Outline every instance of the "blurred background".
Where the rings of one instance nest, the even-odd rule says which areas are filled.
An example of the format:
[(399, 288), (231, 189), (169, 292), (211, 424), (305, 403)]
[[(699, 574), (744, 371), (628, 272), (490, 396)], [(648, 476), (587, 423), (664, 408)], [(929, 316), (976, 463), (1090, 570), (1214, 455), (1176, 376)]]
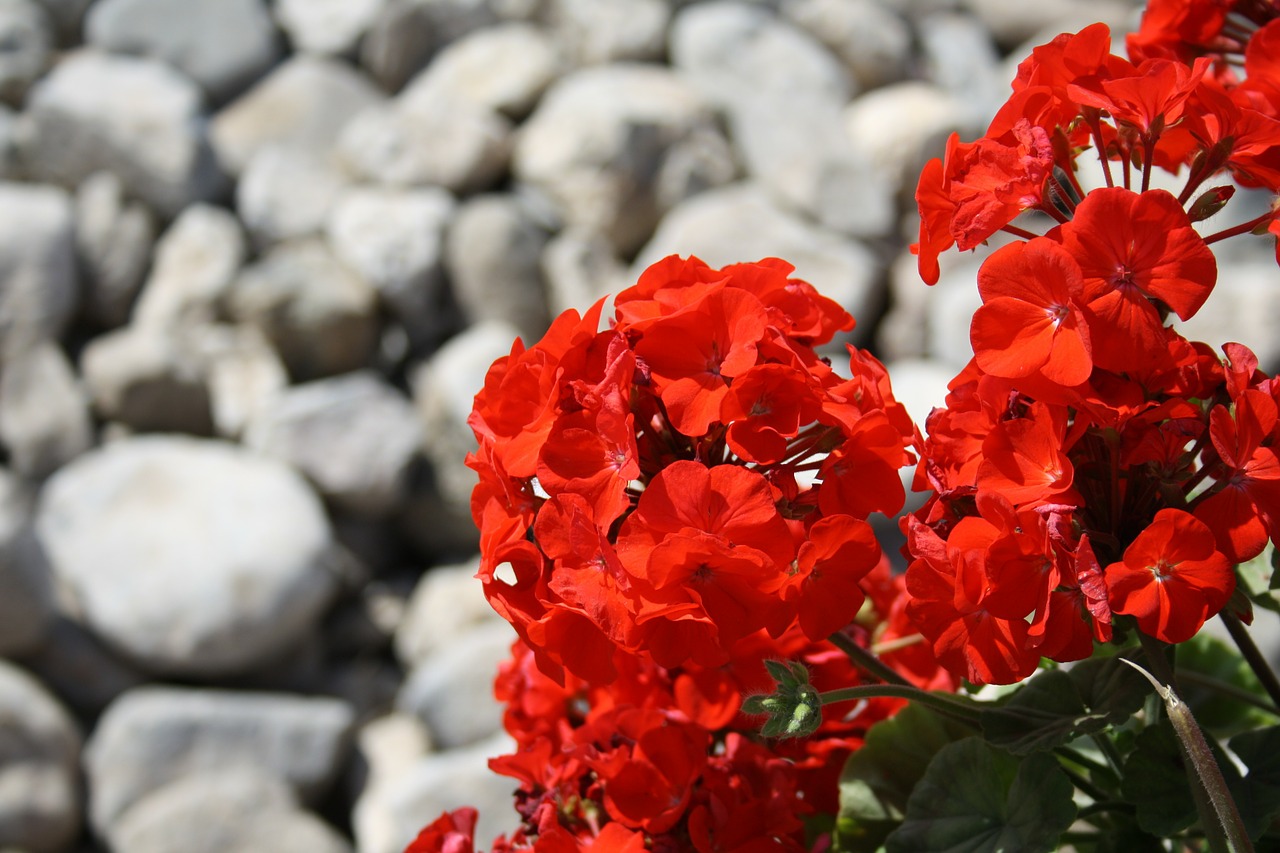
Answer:
[[(1135, 0), (23, 0), (0, 0), (0, 849), (7, 853), (231, 851), (395, 853), (446, 807), (479, 805), (483, 840), (516, 826), (511, 781), (489, 774), (484, 761), (506, 749), (489, 685), (513, 635), (484, 604), (475, 574), (466, 417), (488, 366), (519, 336), (534, 342), (554, 315), (625, 287), (649, 263), (669, 253), (695, 254), (715, 265), (779, 255), (858, 318), (850, 340), (888, 362), (898, 396), (921, 421), (967, 358), (977, 255), (945, 257), (943, 281), (925, 288), (906, 249), (917, 228), (912, 196), (919, 168), (954, 130), (967, 140), (981, 134), (1030, 46), (1101, 19), (1120, 34), (1138, 21)], [(1218, 294), (1187, 334), (1253, 345), (1267, 368), (1280, 362), (1274, 257), (1268, 240), (1224, 249)]]

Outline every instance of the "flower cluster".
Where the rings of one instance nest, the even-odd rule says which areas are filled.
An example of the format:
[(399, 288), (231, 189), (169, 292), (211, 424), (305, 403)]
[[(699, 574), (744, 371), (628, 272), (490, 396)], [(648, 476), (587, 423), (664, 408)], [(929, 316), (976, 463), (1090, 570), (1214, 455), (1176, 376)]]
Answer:
[[(614, 301), (615, 320), (600, 331), (601, 306), (560, 316), (541, 341), (526, 349), (520, 342), (490, 369), (470, 420), (480, 445), (468, 462), (480, 474), (472, 509), (481, 533), (481, 578), (488, 601), (514, 626), (520, 638), (495, 687), (519, 751), (492, 762), (493, 769), (518, 780), (522, 828), (495, 843), (495, 850), (623, 849), (725, 851), (807, 850), (804, 815), (834, 812), (838, 771), (869, 726), (898, 708), (900, 700), (874, 699), (847, 717), (824, 720), (812, 738), (777, 743), (759, 738), (759, 720), (739, 712), (746, 695), (771, 690), (767, 661), (802, 659), (816, 684), (857, 685), (861, 678), (844, 653), (823, 641), (835, 631), (864, 646), (886, 643), (887, 656), (923, 686), (955, 688), (905, 621), (903, 578), (892, 578), (867, 516), (897, 513), (905, 498), (899, 469), (912, 462), (913, 423), (892, 396), (884, 367), (868, 354), (849, 347), (850, 377), (842, 377), (816, 349), (853, 326), (853, 318), (774, 259), (716, 270), (696, 259), (670, 258), (652, 266)], [(448, 838), (471, 839), (468, 812), (445, 815), (425, 830), (417, 849), (438, 851)]]
[[(1270, 4), (1239, 2), (1239, 8), (1268, 15), (1243, 51), (1247, 80), (1237, 81), (1220, 53), (1231, 45), (1220, 36), (1229, 2), (1155, 3), (1130, 43), (1134, 62), (1110, 54), (1111, 34), (1101, 23), (1040, 46), (1020, 65), (1011, 96), (982, 138), (972, 143), (949, 142), (945, 158), (926, 167), (916, 193), (923, 221), (917, 252), (925, 281), (937, 281), (939, 251), (972, 248), (1002, 230), (1019, 238), (988, 256), (977, 276), (982, 302), (970, 325), (973, 361), (951, 384), (945, 407), (930, 414), (915, 486), (934, 493), (923, 509), (904, 520), (912, 561), (908, 571), (909, 612), (946, 666), (976, 683), (1019, 681), (1035, 671), (1042, 656), (1064, 662), (1090, 656), (1094, 641), (1111, 639), (1115, 613), (1134, 617), (1140, 632), (1167, 642), (1185, 641), (1227, 604), (1236, 583), (1232, 565), (1257, 556), (1280, 525), (1279, 388), (1244, 346), (1228, 344), (1225, 363), (1207, 345), (1186, 341), (1168, 321), (1190, 319), (1211, 295), (1218, 273), (1210, 243), (1234, 234), (1277, 229), (1274, 213), (1203, 238), (1194, 226), (1222, 208), (1235, 191), (1231, 183), (1196, 192), (1215, 179), (1280, 191), (1280, 67), (1267, 44), (1280, 38), (1280, 11)], [(1090, 149), (1101, 166), (1104, 185), (1085, 192), (1076, 169)], [(1187, 177), (1179, 195), (1149, 187), (1156, 167)], [(1011, 223), (1030, 210), (1049, 218), (1043, 237)]]

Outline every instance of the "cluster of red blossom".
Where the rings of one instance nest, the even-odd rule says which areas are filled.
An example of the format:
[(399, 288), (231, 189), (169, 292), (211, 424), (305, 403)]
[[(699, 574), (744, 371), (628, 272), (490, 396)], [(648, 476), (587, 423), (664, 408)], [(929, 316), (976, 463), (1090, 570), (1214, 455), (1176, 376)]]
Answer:
[[(527, 349), (519, 342), (491, 367), (470, 418), (480, 446), (469, 462), (479, 475), (472, 510), (481, 531), (481, 578), (487, 599), (515, 628), (520, 638), (496, 688), (520, 751), (491, 765), (520, 781), (521, 829), (493, 849), (622, 849), (732, 851), (807, 849), (804, 815), (832, 813), (839, 767), (869, 726), (897, 707), (897, 701), (870, 702), (849, 718), (834, 717), (804, 742), (764, 743), (754, 736), (760, 722), (739, 712), (744, 695), (771, 689), (765, 659), (803, 659), (817, 683), (837, 687), (858, 683), (858, 671), (825, 638), (838, 631), (867, 646), (916, 634), (904, 619), (903, 578), (891, 578), (867, 515), (899, 512), (905, 498), (899, 470), (910, 462), (914, 425), (890, 393), (886, 371), (874, 357), (850, 348), (850, 378), (844, 378), (814, 349), (853, 327), (853, 318), (774, 259), (715, 270), (700, 261), (672, 257), (649, 268), (635, 286), (617, 295), (611, 328), (599, 330), (602, 305), (562, 315), (539, 343)], [(924, 686), (950, 686), (954, 683), (918, 642), (886, 655)], [(454, 814), (432, 825), (413, 850), (436, 850), (461, 818)]]
[[(1243, 345), (1227, 344), (1225, 364), (1208, 345), (1188, 342), (1166, 321), (1171, 313), (1185, 321), (1199, 310), (1215, 286), (1218, 267), (1208, 244), (1236, 233), (1280, 231), (1275, 213), (1203, 238), (1192, 225), (1222, 208), (1235, 190), (1231, 184), (1200, 189), (1229, 175), (1238, 185), (1280, 190), (1280, 5), (1255, 0), (1154, 2), (1128, 46), (1133, 62), (1111, 54), (1109, 30), (1099, 24), (1039, 47), (1020, 65), (1011, 96), (982, 139), (966, 144), (951, 138), (944, 160), (930, 163), (919, 182), (921, 275), (932, 284), (939, 276), (938, 253), (952, 245), (970, 249), (1002, 229), (1020, 238), (992, 253), (978, 273), (982, 304), (971, 321), (973, 361), (951, 384), (946, 407), (930, 414), (915, 486), (935, 493), (905, 524), (912, 561), (907, 573), (908, 611), (944, 665), (975, 682), (1011, 683), (1032, 674), (1042, 656), (1067, 662), (1089, 656), (1095, 640), (1111, 639), (1113, 613), (1133, 616), (1140, 631), (1167, 642), (1184, 642), (1227, 604), (1236, 583), (1232, 566), (1259, 554), (1280, 523), (1280, 426), (1277, 415), (1280, 386), (1257, 370), (1257, 359)], [(1097, 158), (1106, 184), (1086, 193), (1076, 179), (1078, 163)], [(1153, 166), (1187, 178), (1180, 195), (1149, 187)], [(1042, 237), (1010, 223), (1026, 210), (1050, 217), (1052, 227)]]
[[(1256, 0), (1160, 0), (1129, 43), (1133, 62), (1110, 54), (1110, 33), (1099, 25), (1039, 47), (1021, 67), (1010, 99), (978, 142), (949, 141), (945, 159), (928, 165), (919, 184), (921, 275), (935, 283), (941, 251), (974, 248), (1003, 229), (1019, 239), (993, 253), (978, 273), (983, 304), (970, 327), (974, 356), (920, 436), (891, 393), (883, 365), (852, 347), (847, 379), (814, 351), (854, 321), (775, 259), (716, 270), (696, 260), (662, 260), (616, 298), (613, 322), (601, 332), (602, 305), (561, 316), (534, 347), (516, 346), (490, 369), (470, 419), (480, 447), (468, 462), (480, 474), (471, 509), (481, 532), (481, 578), (487, 599), (520, 636), (495, 686), (518, 751), (491, 764), (518, 782), (519, 829), (495, 841), (493, 851), (794, 851), (822, 849), (822, 820), (836, 813), (836, 776), (870, 724), (893, 712), (898, 702), (878, 699), (826, 720), (809, 740), (766, 741), (740, 709), (744, 695), (772, 689), (765, 660), (804, 660), (822, 689), (857, 685), (860, 675), (827, 636), (840, 632), (924, 688), (1022, 680), (1045, 658), (1075, 661), (1112, 636), (1115, 613), (1132, 617), (1141, 632), (1172, 643), (1187, 639), (1227, 603), (1236, 584), (1232, 564), (1257, 556), (1280, 522), (1280, 391), (1245, 347), (1190, 344), (1165, 321), (1194, 315), (1216, 285), (1213, 240), (1252, 230), (1280, 232), (1271, 213), (1204, 239), (1193, 226), (1224, 207), (1233, 187), (1205, 185), (1227, 172), (1239, 185), (1280, 189), (1280, 21), (1276, 4)], [(892, 578), (866, 518), (897, 513), (905, 500), (898, 469), (912, 462), (919, 453), (915, 488), (933, 493), (924, 507), (903, 520), (911, 563), (905, 575)], [(476, 812), (463, 809), (440, 816), (409, 848), (410, 853), (471, 853)], [(1180, 196), (1149, 187), (1153, 167), (1188, 175)], [(1077, 160), (1097, 157), (1105, 185), (1087, 193), (1077, 179)], [(1043, 237), (1011, 223), (1030, 210), (1055, 221)]]

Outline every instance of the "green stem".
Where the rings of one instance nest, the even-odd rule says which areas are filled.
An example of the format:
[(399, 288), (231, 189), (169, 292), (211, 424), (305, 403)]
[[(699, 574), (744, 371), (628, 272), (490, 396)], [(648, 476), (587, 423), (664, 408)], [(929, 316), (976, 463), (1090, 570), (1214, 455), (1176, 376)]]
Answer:
[(1059, 765), (1066, 776), (1070, 779), (1074, 786), (1095, 801), (1107, 800), (1107, 795), (1085, 777), (1078, 772), (1066, 766)]
[(1268, 710), (1275, 714), (1280, 707), (1280, 681), (1254, 642), (1248, 631), (1234, 614), (1224, 609), (1219, 614), (1229, 633), (1244, 658), (1270, 697), (1274, 707)]
[(850, 638), (842, 633), (835, 632), (828, 639), (848, 656), (854, 665), (876, 678), (886, 683), (904, 686), (912, 686), (909, 681), (885, 664), (869, 651), (860, 646)]
[(1095, 733), (1090, 736), (1106, 759), (1112, 770), (1118, 776), (1123, 776), (1122, 772), (1123, 758), (1115, 746), (1104, 733)]
[(1090, 817), (1096, 814), (1110, 812), (1120, 812), (1129, 814), (1133, 814), (1135, 810), (1131, 804), (1118, 801), (1097, 801), (1080, 809), (1077, 814), (1078, 819), (1086, 820)]
[(1212, 691), (1220, 695), (1261, 710), (1274, 716), (1280, 717), (1280, 711), (1271, 703), (1264, 700), (1250, 691), (1230, 683), (1198, 672), (1183, 670), (1179, 677), (1183, 683), (1198, 686)]
[(897, 698), (917, 702), (941, 713), (977, 728), (980, 710), (963, 700), (943, 694), (925, 691), (910, 685), (878, 684), (837, 689), (819, 693), (823, 706), (840, 702), (877, 698)]

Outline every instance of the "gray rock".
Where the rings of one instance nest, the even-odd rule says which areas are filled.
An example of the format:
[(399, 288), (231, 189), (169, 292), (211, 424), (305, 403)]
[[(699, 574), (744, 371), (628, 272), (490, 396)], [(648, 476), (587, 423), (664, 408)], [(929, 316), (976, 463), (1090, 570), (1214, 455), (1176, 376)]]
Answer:
[(60, 703), (23, 670), (0, 659), (0, 847), (40, 853), (58, 853), (69, 849), (79, 835), (81, 824), (78, 775), (81, 741), (75, 724)]
[(603, 4), (597, 0), (549, 0), (547, 14), (558, 41), (576, 63), (586, 65), (633, 61), (656, 61), (663, 58), (668, 24), (671, 16), (671, 4), (665, 0), (617, 0)]
[(736, 170), (727, 140), (720, 132), (712, 105), (678, 75), (657, 66), (613, 65), (575, 71), (554, 84), (520, 132), (512, 159), (515, 177), (543, 191), (561, 208), (566, 224), (587, 227), (605, 234), (620, 254), (632, 254), (649, 236), (664, 212), (687, 197), (731, 180)]
[(672, 64), (725, 111), (746, 170), (782, 202), (842, 232), (859, 237), (882, 237), (896, 224), (893, 198), (896, 188), (870, 164), (850, 150), (840, 117), (854, 90), (850, 75), (818, 40), (761, 7), (728, 0), (686, 7), (672, 24), (671, 49)]
[(225, 438), (238, 438), (251, 418), (288, 386), (288, 375), (283, 363), (262, 332), (255, 327), (218, 324), (193, 328), (185, 340), (187, 349), (201, 366), (209, 399), (209, 406), (215, 432)]
[(1136, 27), (1138, 20), (1137, 13), (1144, 4), (1123, 0), (1050, 0), (1029, 4), (1011, 0), (964, 0), (960, 5), (975, 15), (1003, 48), (1012, 48), (1039, 33), (1052, 29), (1056, 32), (1073, 32), (1093, 22), (1105, 22), (1114, 29)]
[(397, 699), (397, 708), (414, 713), (425, 723), (434, 743), (442, 750), (456, 749), (489, 738), (502, 731), (502, 706), (493, 697), (493, 681), (500, 663), (510, 657), (510, 647), (516, 636), (511, 626), (497, 619), (475, 626), (457, 636), (455, 645), (427, 656), (412, 670)]
[(650, 264), (670, 254), (695, 255), (714, 267), (772, 256), (784, 259), (796, 266), (794, 275), (810, 283), (826, 296), (838, 302), (863, 325), (855, 330), (853, 339), (861, 341), (882, 299), (879, 284), (882, 270), (873, 253), (862, 244), (804, 220), (778, 207), (760, 187), (747, 183), (716, 190), (690, 200), (667, 216), (650, 242), (640, 251), (632, 268), (632, 281)]
[(1264, 256), (1254, 260), (1236, 260), (1221, 264), (1213, 294), (1197, 314), (1185, 322), (1175, 321), (1180, 333), (1191, 340), (1209, 342), (1217, 351), (1224, 342), (1237, 341), (1250, 347), (1258, 357), (1262, 369), (1271, 372), (1280, 367), (1280, 342), (1271, 331), (1279, 318), (1273, 301), (1265, 297), (1269, 281), (1274, 282), (1274, 256)]
[(506, 170), (510, 147), (511, 123), (495, 111), (466, 98), (436, 90), (417, 92), (411, 101), (403, 93), (392, 103), (371, 108), (357, 116), (342, 130), (338, 152), (345, 166), (358, 176), (372, 182), (396, 186), (437, 185), (458, 193), (484, 189), (497, 181)]
[(0, 98), (12, 104), (18, 105), (32, 82), (46, 69), (55, 40), (55, 33), (48, 15), (40, 4), (30, 0), (3, 0), (0, 4), (0, 63)]
[(343, 189), (349, 184), (349, 179), (331, 158), (308, 149), (268, 146), (257, 151), (249, 161), (237, 185), (236, 204), (239, 217), (253, 240), (260, 248), (294, 238), (316, 235), (321, 232), (326, 218)]
[(332, 535), (321, 504), (302, 478), (278, 463), (224, 443), (176, 437), (151, 436), (120, 440), (65, 465), (45, 485), (37, 512), (37, 529), (74, 617), (139, 664), (155, 671), (200, 677), (246, 671), (297, 643), (318, 620), (334, 589)]
[(541, 260), (541, 268), (551, 314), (555, 316), (571, 308), (581, 311), (602, 297), (619, 292), (631, 284), (630, 273), (614, 254), (607, 240), (597, 233), (581, 226), (563, 229), (545, 245)]
[(6, 469), (0, 469), (0, 657), (15, 657), (28, 654), (41, 647), (51, 629), (54, 616), (54, 606), (51, 577), (46, 558), (32, 528), (29, 496), (21, 481)]
[(906, 20), (893, 10), (895, 4), (882, 0), (782, 0), (780, 10), (783, 16), (824, 44), (850, 71), (860, 90), (867, 90), (901, 80), (907, 76), (912, 50), (912, 31)]
[(0, 364), (10, 354), (17, 353), (39, 341), (59, 336), (76, 308), (78, 284), (73, 232), (74, 222), (72, 203), (66, 192), (55, 187), (0, 183)]
[(322, 241), (314, 238), (276, 246), (237, 278), (226, 301), (232, 318), (257, 327), (266, 335), (285, 363), (291, 376), (298, 381), (348, 372), (368, 365), (377, 344), (376, 294), (373, 288), (339, 261)]
[(133, 806), (143, 807), (146, 797), (177, 781), (211, 776), (214, 772), (254, 772), (282, 782), (303, 802), (314, 803), (329, 790), (350, 750), (354, 720), (350, 707), (335, 699), (278, 694), (147, 686), (127, 692), (109, 707), (95, 729), (85, 751), (85, 767), (90, 783), (90, 821), (99, 833), (129, 826)]
[(930, 359), (902, 359), (889, 362), (886, 366), (891, 376), (895, 398), (904, 405), (915, 423), (924, 431), (927, 419), (932, 409), (944, 407), (949, 384), (957, 372), (952, 366)]
[(30, 123), (20, 147), (24, 164), (33, 177), (73, 187), (95, 172), (107, 169), (119, 175), (132, 195), (147, 203), (166, 216), (173, 216), (191, 203), (215, 198), (225, 189), (225, 178), (217, 166), (206, 138), (201, 92), (195, 84), (162, 61), (106, 54), (87, 49), (70, 53), (30, 89), (24, 118)]
[(53, 621), (43, 640), (35, 650), (23, 656), (23, 662), (43, 683), (54, 691), (78, 714), (86, 718), (96, 718), (117, 697), (126, 691), (143, 684), (149, 679), (147, 675), (109, 650), (91, 633), (70, 619), (58, 615)]
[(515, 750), (506, 735), (470, 748), (426, 755), (386, 782), (367, 787), (356, 802), (352, 817), (358, 848), (363, 853), (400, 853), (416, 836), (421, 828), (444, 812), (465, 806), (477, 807), (480, 814), (475, 838), (489, 839), (510, 831), (517, 817), (513, 809), (513, 792), (516, 786), (515, 780), (495, 774), (487, 768), (487, 759)]
[(275, 15), (288, 36), (295, 50), (306, 53), (339, 55), (353, 52), (361, 38), (387, 4), (388, 0), (276, 0)]
[(922, 65), (927, 80), (953, 93), (971, 110), (972, 120), (984, 127), (1009, 94), (1009, 79), (1000, 67), (998, 51), (987, 28), (972, 16), (956, 13), (939, 13), (921, 18), (917, 23)]
[(481, 625), (499, 619), (484, 597), (480, 582), (476, 577), (479, 566), (478, 560), (473, 559), (463, 563), (433, 567), (421, 577), (408, 601), (395, 632), (394, 643), (397, 658), (408, 671), (434, 655), (445, 653), (455, 646), (457, 637)]
[(442, 188), (432, 187), (406, 189), (361, 187), (348, 190), (336, 203), (327, 224), (328, 241), (336, 255), (376, 289), (381, 299), (405, 328), (413, 346), (440, 336), (442, 319), (436, 308), (444, 288), (443, 261), (444, 229), (457, 210), (453, 196)]
[[(944, 267), (939, 282), (927, 290), (925, 301), (925, 324), (928, 346), (926, 354), (954, 368), (957, 372), (974, 356), (969, 331), (971, 318), (982, 303), (976, 284), (977, 271), (986, 252), (982, 255), (964, 256), (953, 260), (949, 267)], [(914, 283), (917, 288), (926, 288), (917, 277)]]
[(483, 29), (463, 37), (442, 50), (423, 73), (415, 77), (401, 97), (408, 101), (435, 97), (434, 93), (448, 97), (466, 99), (514, 119), (521, 119), (529, 113), (538, 99), (560, 71), (562, 62), (555, 44), (543, 30), (527, 24), (513, 23)]
[(434, 467), (437, 493), (468, 518), (470, 495), (476, 476), (463, 462), (465, 455), (475, 449), (475, 439), (466, 422), (471, 411), (475, 392), (483, 386), (485, 376), (493, 361), (510, 353), (513, 340), (518, 336), (518, 331), (507, 324), (496, 321), (484, 321), (473, 325), (450, 340), (413, 372), (411, 379), (414, 400), (424, 425), (426, 455)]
[(212, 120), (210, 138), (219, 162), (230, 174), (240, 175), (256, 151), (270, 145), (309, 149), (323, 154), (331, 150), (342, 128), (354, 115), (383, 100), (384, 96), (367, 77), (340, 61), (315, 56), (297, 55), (278, 66), (255, 86), (218, 112)]
[(137, 431), (180, 432), (196, 435), (212, 434), (212, 419), (209, 393), (202, 365), (187, 346), (185, 337), (155, 325), (130, 325), (93, 339), (83, 350), (81, 364), (84, 380), (95, 409), (102, 418), (121, 423)]
[(195, 81), (217, 103), (237, 94), (268, 70), (280, 56), (280, 46), (274, 26), (262, 0), (100, 0), (89, 10), (85, 23), (85, 35), (88, 43), (114, 53), (134, 53), (161, 59), (173, 65)]
[(41, 5), (49, 16), (55, 28), (60, 46), (70, 46), (81, 42), (81, 25), (86, 10), (93, 0), (40, 0)]
[(92, 445), (94, 438), (87, 396), (81, 387), (65, 354), (56, 343), (42, 341), (8, 359), (0, 373), (0, 440), (8, 450), (10, 463), (17, 472), (31, 479), (41, 479)]
[(157, 243), (152, 268), (135, 307), (133, 318), (138, 324), (160, 327), (189, 326), (211, 322), (218, 317), (220, 301), (224, 299), (246, 256), (247, 248), (242, 230), (234, 216), (223, 209), (205, 205), (196, 205), (184, 211), (163, 234)]
[(83, 300), (85, 313), (95, 323), (108, 329), (121, 325), (127, 320), (150, 263), (157, 228), (153, 215), (145, 205), (131, 201), (125, 195), (125, 187), (119, 177), (109, 172), (99, 172), (86, 179), (77, 190), (75, 206), (75, 243), (81, 270), (84, 274)]
[(0, 104), (0, 180), (21, 180), (27, 177), (23, 172), (20, 149), (21, 139), (23, 132), (23, 123), (17, 113), (7, 106)]
[(306, 475), (324, 497), (341, 509), (361, 515), (384, 515), (403, 498), (409, 466), (420, 451), (422, 440), (421, 426), (410, 402), (373, 372), (365, 371), (299, 385), (288, 390), (258, 412), (248, 425), (244, 439), (247, 446), (288, 463)]
[(213, 770), (209, 772), (180, 778), (141, 798), (111, 828), (110, 844), (119, 853), (221, 853), (233, 850), (243, 853), (350, 853), (351, 845), (321, 819), (299, 807), (287, 784), (264, 773), (244, 770)]
[(359, 52), (360, 65), (387, 91), (396, 92), (429, 62), (440, 46), (434, 20), (428, 8), (412, 0), (390, 0), (384, 4), (361, 41)]
[(500, 319), (518, 328), (528, 343), (541, 338), (550, 322), (540, 263), (542, 252), (550, 236), (548, 229), (532, 214), (527, 205), (515, 196), (494, 194), (476, 197), (463, 204), (449, 230), (446, 245), (446, 264), (454, 294), (468, 322)]

